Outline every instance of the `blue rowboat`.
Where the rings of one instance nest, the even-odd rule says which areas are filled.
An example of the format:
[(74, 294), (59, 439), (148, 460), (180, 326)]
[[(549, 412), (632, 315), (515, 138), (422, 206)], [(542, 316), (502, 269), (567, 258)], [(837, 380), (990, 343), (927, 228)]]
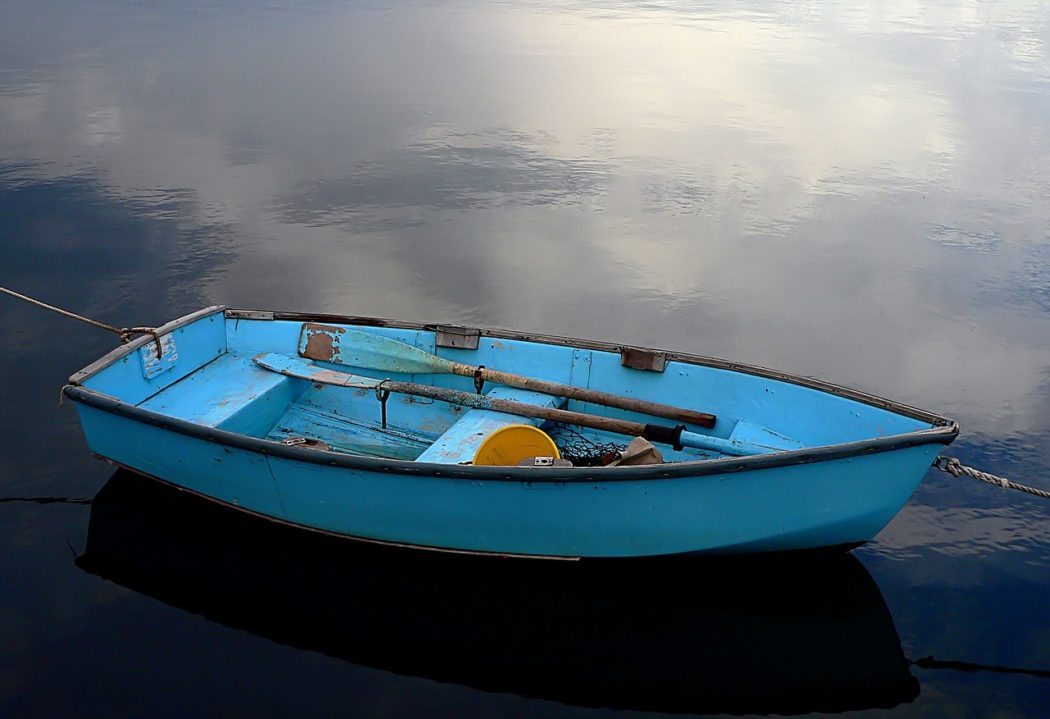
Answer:
[[(228, 309), (216, 306), (187, 315), (115, 350), (71, 377), (63, 392), (76, 402), (89, 449), (110, 462), (262, 517), (318, 531), (375, 542), (446, 551), (550, 558), (643, 557), (703, 553), (752, 553), (855, 546), (873, 538), (905, 504), (941, 449), (959, 434), (956, 422), (933, 414), (815, 380), (699, 356), (507, 331), (348, 317)], [(646, 436), (659, 446), (663, 462), (631, 466), (481, 466), (470, 463), (481, 441), (511, 423), (540, 426), (556, 437), (567, 423), (593, 443), (626, 442), (625, 433)]]

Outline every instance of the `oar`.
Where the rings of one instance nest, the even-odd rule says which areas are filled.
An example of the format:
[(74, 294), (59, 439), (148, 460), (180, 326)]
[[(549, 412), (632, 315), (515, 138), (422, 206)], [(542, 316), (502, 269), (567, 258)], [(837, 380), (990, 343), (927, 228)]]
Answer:
[(488, 381), (498, 384), (669, 419), (708, 428), (715, 427), (715, 415), (529, 377), (455, 362), (397, 340), (368, 332), (342, 327), (304, 324), (300, 339), (299, 354), (307, 358), (392, 373), (452, 374), (475, 378), (476, 382)]
[(687, 446), (737, 456), (762, 454), (781, 450), (752, 443), (709, 436), (686, 431), (684, 425), (669, 426), (621, 420), (572, 411), (549, 408), (462, 391), (414, 383), (376, 379), (325, 369), (297, 358), (265, 352), (253, 358), (260, 367), (291, 377), (321, 384), (353, 388), (392, 392), (428, 398), (469, 407), (587, 427), (630, 436), (641, 436), (651, 441), (669, 444), (678, 449)]

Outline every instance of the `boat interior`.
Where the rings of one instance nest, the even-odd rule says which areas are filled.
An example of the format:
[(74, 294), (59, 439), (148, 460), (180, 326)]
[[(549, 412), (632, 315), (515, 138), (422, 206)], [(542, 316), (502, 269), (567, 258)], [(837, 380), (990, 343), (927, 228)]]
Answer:
[[(384, 398), (373, 380), (389, 379), (535, 405), (636, 422), (674, 425), (673, 420), (489, 382), (477, 386), (475, 378), (393, 364), (382, 367), (354, 365), (353, 337), (365, 333), (447, 360), (714, 414), (711, 427), (688, 423), (686, 430), (701, 437), (754, 443), (772, 452), (839, 444), (937, 427), (937, 419), (894, 410), (813, 383), (809, 386), (726, 363), (686, 360), (657, 351), (631, 349), (591, 342), (419, 325), (402, 326), (370, 320), (273, 318), (273, 314), (210, 308), (163, 328), (160, 341), (145, 337), (132, 351), (116, 352), (73, 377), (74, 382), (149, 411), (188, 422), (254, 437), (330, 451), (398, 460), (446, 464), (471, 464), (481, 441), (503, 426), (528, 424), (542, 428), (568, 457), (629, 443), (631, 436), (471, 407), (454, 402), (395, 392)], [(665, 463), (727, 457), (722, 449), (691, 446), (676, 448), (661, 444), (659, 450)], [(373, 381), (343, 384), (314, 380), (305, 369)], [(274, 370), (272, 358), (284, 359), (286, 372)]]

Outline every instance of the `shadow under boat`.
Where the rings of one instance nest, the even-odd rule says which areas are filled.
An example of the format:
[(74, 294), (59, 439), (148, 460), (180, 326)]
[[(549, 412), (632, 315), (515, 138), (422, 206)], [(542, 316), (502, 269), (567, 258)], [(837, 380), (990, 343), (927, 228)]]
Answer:
[(727, 560), (695, 558), (569, 562), (457, 556), (370, 545), (310, 533), (237, 512), (137, 475), (119, 470), (93, 501), (86, 551), (76, 562), (85, 570), (163, 602), (274, 640), (391, 672), (576, 705), (682, 713), (806, 713), (892, 707), (912, 700), (920, 693), (879, 588), (859, 560), (848, 554)]

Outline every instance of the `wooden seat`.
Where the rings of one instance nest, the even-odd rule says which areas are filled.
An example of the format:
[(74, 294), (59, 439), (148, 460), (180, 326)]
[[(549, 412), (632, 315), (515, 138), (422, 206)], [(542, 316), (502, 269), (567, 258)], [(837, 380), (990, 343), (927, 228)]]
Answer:
[(254, 363), (251, 357), (228, 352), (179, 381), (180, 393), (162, 392), (141, 403), (141, 408), (203, 425), (256, 436), (264, 434), (297, 394), (296, 388), (288, 377), (265, 370)]

